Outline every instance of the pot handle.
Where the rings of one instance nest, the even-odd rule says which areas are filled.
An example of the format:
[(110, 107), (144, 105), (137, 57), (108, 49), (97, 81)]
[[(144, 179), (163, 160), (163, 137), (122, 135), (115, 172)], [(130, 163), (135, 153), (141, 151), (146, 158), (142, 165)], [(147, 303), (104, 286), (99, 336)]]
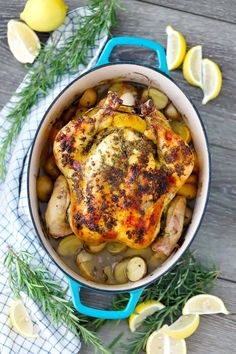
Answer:
[(141, 288), (134, 290), (129, 291), (130, 297), (127, 305), (125, 309), (121, 310), (105, 310), (92, 308), (85, 305), (81, 303), (80, 294), (80, 290), (83, 286), (71, 278), (68, 278), (74, 306), (76, 310), (82, 314), (92, 317), (107, 319), (114, 319), (114, 320), (127, 318), (133, 313), (139, 299), (144, 289), (145, 288)]
[(128, 37), (116, 37), (109, 40), (105, 46), (100, 56), (96, 65), (97, 66), (99, 66), (105, 64), (110, 63), (109, 59), (112, 51), (116, 46), (121, 46), (125, 45), (143, 47), (151, 49), (155, 51), (157, 55), (158, 61), (158, 69), (164, 73), (168, 75), (169, 75), (168, 67), (167, 66), (165, 50), (163, 46), (159, 43), (143, 38), (135, 37), (130, 37), (126, 36)]

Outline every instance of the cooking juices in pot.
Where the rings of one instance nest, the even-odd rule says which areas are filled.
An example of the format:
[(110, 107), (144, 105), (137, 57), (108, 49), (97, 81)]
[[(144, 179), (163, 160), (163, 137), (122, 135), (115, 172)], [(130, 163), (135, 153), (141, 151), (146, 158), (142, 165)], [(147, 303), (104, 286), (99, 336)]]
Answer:
[(157, 89), (126, 82), (115, 82), (88, 89), (69, 107), (65, 110), (52, 127), (49, 138), (42, 153), (40, 175), (37, 180), (37, 192), (45, 231), (53, 247), (66, 264), (86, 279), (99, 283), (118, 284), (137, 281), (160, 266), (181, 244), (186, 230), (191, 220), (196, 195), (199, 168), (189, 129), (180, 113), (166, 95)]

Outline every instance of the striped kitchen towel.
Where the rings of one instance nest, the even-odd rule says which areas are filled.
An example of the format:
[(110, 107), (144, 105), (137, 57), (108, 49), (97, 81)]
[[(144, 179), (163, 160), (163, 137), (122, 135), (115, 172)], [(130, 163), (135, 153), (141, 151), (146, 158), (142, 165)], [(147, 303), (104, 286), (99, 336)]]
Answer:
[[(40, 305), (25, 297), (23, 299), (26, 304), (27, 309), (30, 309), (30, 314), (40, 330), (38, 339), (29, 339), (21, 336), (15, 332), (9, 322), (9, 310), (11, 302), (14, 297), (8, 285), (8, 276), (4, 268), (2, 263), (7, 253), (7, 245), (12, 246), (16, 249), (23, 249), (34, 255), (37, 261), (45, 266), (55, 278), (65, 287), (67, 285), (63, 273), (56, 267), (40, 244), (31, 222), (28, 208), (27, 197), (26, 177), (30, 148), (38, 126), (46, 110), (55, 98), (66, 86), (83, 72), (92, 67), (95, 63), (107, 39), (107, 33), (104, 33), (101, 37), (97, 39), (95, 47), (90, 49), (89, 55), (87, 59), (87, 66), (80, 65), (76, 74), (72, 75), (66, 75), (59, 79), (56, 85), (50, 91), (46, 97), (41, 99), (32, 108), (18, 138), (15, 143), (14, 149), (9, 158), (5, 182), (1, 185), (0, 206), (0, 322), (0, 350), (2, 354), (14, 353), (19, 354), (43, 354), (47, 353), (54, 354), (64, 354), (77, 353), (80, 349), (80, 340), (63, 326), (55, 328), (48, 317), (43, 314)], [(80, 8), (68, 13), (64, 24), (51, 35), (48, 45), (51, 41), (55, 41), (60, 45), (73, 33), (77, 26), (77, 20), (80, 15), (85, 16), (88, 10), (85, 8)], [(6, 134), (7, 124), (6, 116), (17, 97), (13, 97), (10, 101), (3, 109), (0, 115), (0, 139), (4, 138), (4, 134)], [(27, 75), (18, 89), (22, 89), (27, 79)]]

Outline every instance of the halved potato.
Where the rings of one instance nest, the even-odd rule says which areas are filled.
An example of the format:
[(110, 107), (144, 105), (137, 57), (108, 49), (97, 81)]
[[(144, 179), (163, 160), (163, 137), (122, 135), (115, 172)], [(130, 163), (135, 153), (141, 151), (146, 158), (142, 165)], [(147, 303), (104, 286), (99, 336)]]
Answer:
[(88, 252), (93, 253), (98, 253), (100, 252), (105, 248), (106, 244), (104, 241), (103, 243), (97, 244), (93, 244), (85, 243), (85, 247)]
[(198, 157), (196, 151), (193, 151), (194, 159), (194, 163), (193, 172), (197, 174), (199, 173), (199, 168), (200, 170), (199, 166), (199, 162)]
[(120, 283), (124, 283), (128, 282), (127, 270), (127, 266), (130, 260), (129, 258), (127, 259), (128, 258), (124, 259), (121, 262), (117, 263), (114, 269), (114, 275), (116, 280)]
[(178, 190), (177, 195), (182, 196), (183, 196), (187, 199), (190, 200), (195, 198), (197, 194), (197, 186), (194, 184), (186, 183)]
[(162, 92), (154, 88), (148, 88), (150, 89), (145, 89), (142, 94), (142, 102), (144, 102), (148, 100), (148, 98), (151, 98), (155, 106), (158, 110), (164, 109), (167, 106), (168, 102), (169, 101), (167, 96)]
[(191, 134), (189, 129), (185, 123), (177, 121), (173, 121), (169, 123), (173, 131), (177, 134), (181, 136), (184, 141), (188, 144), (189, 144), (192, 138), (191, 139)]
[(173, 120), (178, 120), (179, 118), (179, 113), (175, 107), (172, 103), (169, 103), (166, 107), (164, 111), (164, 112), (168, 119)]
[(80, 251), (77, 257), (77, 261), (76, 259), (77, 264), (79, 263), (88, 262), (86, 261), (91, 261), (93, 257), (92, 256), (91, 254), (84, 250), (81, 250), (81, 253)]
[(53, 157), (52, 153), (46, 161), (44, 167), (45, 172), (55, 179), (59, 176), (60, 172), (55, 162), (54, 155)]
[(105, 280), (108, 283), (112, 283), (113, 281), (113, 274), (112, 267), (108, 265), (109, 266), (105, 266), (103, 269), (103, 272)]
[(130, 281), (137, 281), (141, 279), (146, 275), (147, 271), (147, 266), (146, 262), (143, 258), (136, 256), (138, 257), (134, 257), (131, 259), (130, 260), (127, 265), (127, 276)]
[(49, 200), (53, 190), (53, 183), (49, 176), (43, 175), (45, 176), (39, 176), (37, 179), (36, 185), (37, 195), (41, 202), (46, 202)]
[(75, 254), (83, 247), (83, 243), (75, 234), (68, 236), (61, 240), (58, 246), (57, 251), (61, 256), (70, 256)]
[(137, 115), (121, 113), (119, 113), (115, 115), (113, 121), (113, 126), (118, 127), (126, 127), (131, 128), (138, 131), (142, 133), (146, 130), (146, 124), (145, 120), (144, 120), (138, 116)]
[(83, 276), (87, 279), (89, 280), (93, 280), (93, 282), (96, 278), (96, 273), (93, 265), (91, 261), (92, 261), (92, 255), (87, 252), (83, 250), (78, 254), (78, 255), (76, 259), (76, 263), (82, 275)]
[(126, 250), (127, 248), (128, 247), (124, 244), (119, 242), (109, 242), (107, 245), (107, 249), (110, 253), (115, 255), (120, 253)]
[(195, 184), (197, 184), (197, 180), (198, 178), (196, 174), (191, 174), (187, 180), (186, 183)]
[(90, 88), (86, 90), (85, 90), (83, 94), (80, 99), (79, 104), (82, 108), (83, 107), (89, 108), (94, 106), (96, 102), (97, 98), (97, 93), (95, 89), (94, 88)]

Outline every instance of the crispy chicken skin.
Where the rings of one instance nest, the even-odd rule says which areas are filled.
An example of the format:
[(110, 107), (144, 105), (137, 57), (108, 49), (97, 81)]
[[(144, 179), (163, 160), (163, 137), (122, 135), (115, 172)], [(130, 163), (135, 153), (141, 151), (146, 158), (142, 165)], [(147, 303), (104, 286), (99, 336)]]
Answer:
[(151, 244), (159, 232), (161, 218), (163, 211), (192, 172), (193, 166), (193, 157), (190, 147), (177, 135), (171, 129), (167, 120), (157, 112), (151, 100), (143, 104), (141, 108), (141, 116), (126, 112), (122, 108), (122, 100), (113, 92), (109, 92), (107, 97), (103, 104), (90, 110), (81, 118), (69, 122), (57, 135), (54, 144), (54, 154), (57, 165), (67, 180), (69, 186), (71, 202), (70, 211), (70, 222), (73, 232), (80, 238), (89, 242), (118, 241), (123, 243), (132, 248), (145, 248)]

